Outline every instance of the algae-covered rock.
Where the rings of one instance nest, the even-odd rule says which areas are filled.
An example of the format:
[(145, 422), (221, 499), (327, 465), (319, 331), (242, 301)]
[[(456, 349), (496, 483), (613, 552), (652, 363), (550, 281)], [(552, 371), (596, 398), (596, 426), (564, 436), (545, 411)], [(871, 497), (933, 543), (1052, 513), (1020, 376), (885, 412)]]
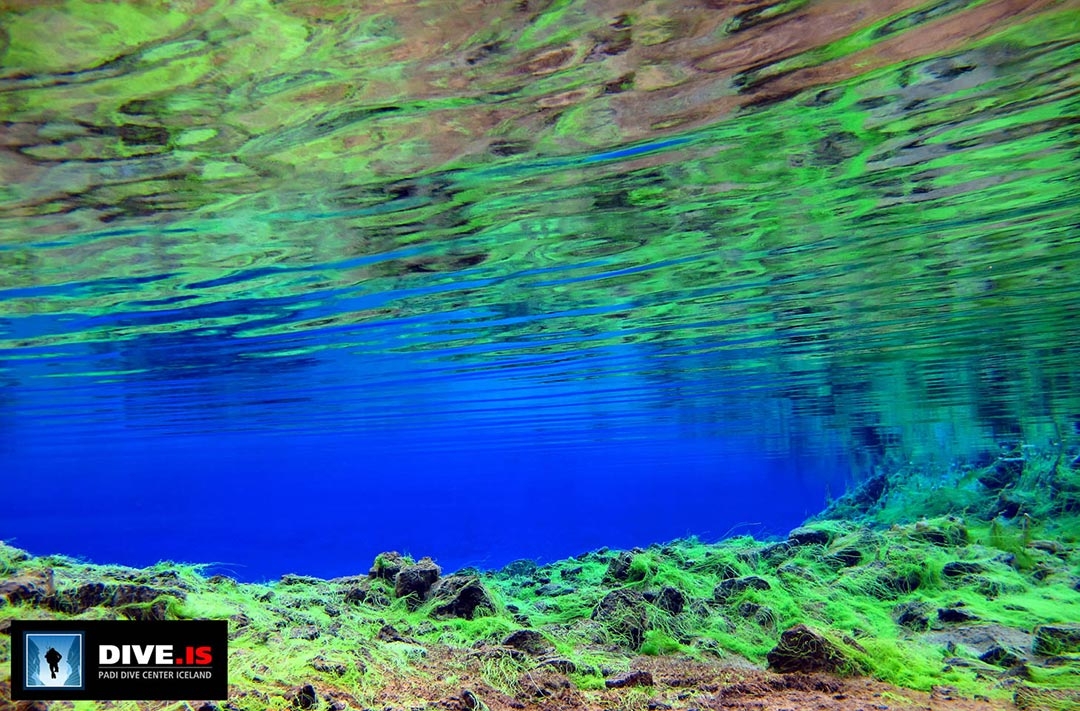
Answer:
[(492, 612), (495, 606), (493, 600), (478, 578), (474, 576), (452, 575), (437, 582), (431, 589), (431, 597), (438, 603), (434, 610), (434, 614), (439, 617), (453, 617), (470, 620), (479, 615)]
[(925, 631), (929, 626), (929, 613), (930, 607), (927, 603), (914, 601), (898, 604), (893, 611), (893, 618), (897, 624), (908, 629), (916, 631)]
[(942, 575), (946, 578), (960, 578), (981, 573), (985, 571), (985, 567), (979, 563), (959, 561), (953, 561), (945, 564), (942, 570)]
[(825, 558), (826, 562), (835, 564), (840, 567), (853, 567), (859, 565), (862, 561), (863, 555), (861, 550), (855, 547), (848, 546), (836, 550), (828, 554)]
[(640, 548), (635, 548), (618, 554), (610, 562), (604, 576), (604, 582), (609, 583), (623, 582), (635, 580), (641, 580), (644, 576), (644, 568), (641, 564), (635, 565), (635, 559), (646, 551)]
[(523, 578), (531, 576), (538, 570), (539, 566), (535, 561), (527, 559), (518, 559), (511, 562), (498, 571), (498, 576), (506, 578), (515, 578), (513, 577)]
[(648, 593), (644, 596), (647, 600), (661, 609), (674, 615), (681, 613), (686, 605), (686, 596), (676, 588), (667, 587), (656, 594), (656, 599), (650, 601)]
[(979, 618), (974, 614), (964, 609), (961, 604), (937, 609), (937, 620), (943, 623), (962, 623), (975, 621)]
[(415, 564), (403, 567), (395, 576), (395, 596), (399, 598), (409, 598), (409, 606), (414, 608), (426, 599), (429, 592), (441, 574), (441, 570), (430, 558), (425, 557)]
[(607, 688), (624, 688), (638, 686), (652, 686), (654, 682), (651, 672), (642, 670), (631, 670), (614, 678), (608, 679), (604, 682)]
[(770, 590), (771, 586), (768, 581), (763, 578), (756, 576), (745, 576), (745, 577), (723, 580), (715, 587), (713, 596), (715, 601), (722, 603), (726, 602), (731, 598), (740, 594), (748, 590)]
[(548, 653), (554, 649), (553, 645), (539, 632), (534, 630), (522, 629), (510, 633), (502, 642), (503, 645), (523, 651), (530, 655), (535, 656), (542, 655)]
[(775, 616), (770, 607), (750, 602), (744, 602), (738, 606), (737, 611), (740, 617), (750, 620), (765, 629), (772, 630), (775, 626)]
[(290, 691), (287, 697), (295, 708), (304, 709), (310, 709), (315, 708), (318, 704), (318, 694), (312, 684), (305, 684)]
[(968, 540), (968, 532), (960, 520), (950, 517), (926, 521), (920, 521), (907, 528), (908, 535), (913, 539), (944, 547), (960, 546), (966, 544)]
[(925, 641), (947, 650), (949, 654), (957, 655), (947, 663), (956, 666), (968, 666), (977, 669), (980, 665), (974, 662), (975, 657), (982, 663), (1001, 668), (1011, 668), (1025, 661), (1027, 655), (1023, 652), (1032, 645), (1032, 636), (1020, 630), (997, 624), (968, 624), (961, 626), (952, 626), (929, 633), (924, 637)]
[(1053, 656), (1080, 653), (1080, 624), (1046, 624), (1037, 626), (1033, 631), (1034, 638), (1032, 648), (1034, 653), (1041, 656)]
[(619, 589), (607, 594), (592, 612), (592, 619), (602, 624), (633, 648), (639, 647), (643, 641), (645, 631), (649, 629), (648, 604), (641, 593), (633, 590)]
[(842, 674), (851, 672), (854, 666), (852, 662), (840, 647), (805, 625), (800, 624), (783, 632), (776, 647), (766, 654), (770, 668), (782, 673), (806, 673), (821, 672)]
[(58, 592), (45, 602), (51, 609), (68, 614), (79, 614), (94, 607), (100, 606), (115, 609), (129, 619), (141, 621), (154, 620), (164, 620), (170, 601), (180, 601), (186, 598), (182, 591), (161, 589), (143, 585), (120, 584), (116, 585), (95, 582), (83, 584), (77, 588)]
[(807, 527), (800, 527), (791, 531), (788, 536), (788, 541), (792, 544), (797, 546), (818, 545), (827, 545), (830, 541), (830, 536), (829, 532), (823, 530)]
[(30, 571), (8, 579), (0, 581), (0, 596), (10, 604), (28, 603), (36, 605), (55, 593), (55, 587), (52, 569), (43, 569)]
[(1000, 458), (978, 477), (978, 482), (991, 491), (999, 491), (1017, 482), (1024, 470), (1025, 460), (1021, 457), (1006, 457)]
[(409, 564), (398, 552), (391, 551), (380, 553), (375, 559), (368, 573), (369, 577), (390, 581), (394, 581), (399, 572)]

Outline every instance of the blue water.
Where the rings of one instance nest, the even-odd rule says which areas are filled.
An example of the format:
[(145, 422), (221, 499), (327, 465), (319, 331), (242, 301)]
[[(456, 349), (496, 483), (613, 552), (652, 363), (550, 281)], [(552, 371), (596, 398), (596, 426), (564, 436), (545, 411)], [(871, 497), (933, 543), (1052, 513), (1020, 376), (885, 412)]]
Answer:
[(1080, 212), (1077, 207), (1080, 38), (1077, 3), (1032, 2), (826, 3), (595, 6), (582, 3), (391, 3), (373, 17), (342, 4), (284, 3), (137, 6), (28, 3), (4, 10), (0, 85), (0, 538), (31, 551), (133, 566), (171, 560), (210, 564), (243, 580), (363, 573), (382, 550), (432, 557), (446, 569), (561, 558), (605, 546), (625, 549), (687, 536), (782, 535), (863, 477), (914, 462), (944, 468), (1023, 444), (1043, 451), (1080, 452)]
[(215, 435), (111, 445), (106, 452), (41, 445), (8, 462), (5, 499), (18, 504), (8, 508), (4, 527), (17, 534), (9, 542), (38, 553), (69, 552), (98, 561), (143, 566), (163, 560), (215, 563), (208, 570), (250, 581), (270, 580), (288, 572), (329, 577), (365, 572), (377, 553), (387, 550), (434, 557), (447, 571), (469, 566), (493, 568), (523, 557), (544, 562), (606, 546), (626, 548), (695, 535), (709, 541), (732, 535), (782, 534), (822, 507), (827, 483), (837, 492), (845, 485), (835, 464), (810, 457), (766, 460), (743, 443), (714, 440), (679, 440), (661, 433), (646, 441), (615, 446), (601, 442), (568, 447), (541, 439), (531, 445), (478, 447), (466, 440), (436, 452), (417, 447), (418, 434), (403, 437), (390, 434), (373, 443), (337, 437), (284, 438), (255, 434)]

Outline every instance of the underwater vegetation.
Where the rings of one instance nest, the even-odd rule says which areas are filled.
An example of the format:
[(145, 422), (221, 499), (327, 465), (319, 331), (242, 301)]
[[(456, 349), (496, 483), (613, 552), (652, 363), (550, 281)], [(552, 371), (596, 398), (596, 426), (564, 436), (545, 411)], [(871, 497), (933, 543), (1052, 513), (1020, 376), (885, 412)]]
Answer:
[[(1059, 458), (1028, 453), (1008, 486), (995, 486), (1002, 457), (984, 467), (954, 467), (941, 489), (927, 497), (926, 482), (909, 472), (880, 486), (872, 479), (783, 540), (761, 542), (745, 535), (710, 544), (691, 538), (624, 551), (601, 549), (546, 565), (522, 559), (494, 572), (466, 569), (446, 575), (433, 560), (388, 552), (377, 557), (366, 573), (329, 580), (293, 575), (265, 584), (241, 584), (223, 575), (204, 576), (199, 566), (164, 563), (143, 570), (92, 565), (57, 556), (34, 558), (11, 546), (0, 547), (0, 619), (227, 619), (230, 623), (230, 701), (171, 707), (200, 709), (599, 708), (651, 709), (762, 708), (760, 696), (799, 700), (873, 697), (882, 709), (926, 708), (927, 699), (954, 700), (953, 708), (1080, 709), (1080, 474)], [(147, 708), (145, 703), (121, 702), (108, 707)], [(913, 512), (914, 520), (897, 521), (901, 509)], [(916, 497), (933, 516), (921, 517)], [(68, 702), (55, 702), (48, 708), (72, 708)], [(11, 651), (5, 634), (0, 654)]]

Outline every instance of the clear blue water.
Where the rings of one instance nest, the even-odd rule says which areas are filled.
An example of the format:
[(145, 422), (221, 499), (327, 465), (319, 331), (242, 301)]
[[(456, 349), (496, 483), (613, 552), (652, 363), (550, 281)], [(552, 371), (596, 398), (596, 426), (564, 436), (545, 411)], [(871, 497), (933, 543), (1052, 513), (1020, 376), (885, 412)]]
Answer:
[(1074, 450), (1080, 443), (1080, 212), (1075, 195), (1080, 178), (1080, 7), (1074, 2), (999, 2), (787, 2), (758, 7), (520, 2), (334, 7), (309, 2), (107, 7), (74, 2), (10, 6), (0, 47), (0, 537), (28, 550), (138, 566), (164, 559), (211, 563), (245, 581), (296, 573), (330, 576), (362, 572), (382, 550), (432, 556), (446, 569), (560, 558), (602, 546), (642, 546), (687, 535), (783, 534), (868, 473), (914, 460), (944, 467), (1016, 444)]

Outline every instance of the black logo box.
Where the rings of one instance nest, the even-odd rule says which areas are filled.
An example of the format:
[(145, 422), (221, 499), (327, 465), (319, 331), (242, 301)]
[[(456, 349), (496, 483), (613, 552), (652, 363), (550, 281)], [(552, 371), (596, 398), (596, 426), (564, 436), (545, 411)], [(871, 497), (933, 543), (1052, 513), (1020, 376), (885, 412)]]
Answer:
[[(226, 700), (228, 695), (227, 656), (228, 626), (227, 621), (34, 621), (13, 620), (11, 624), (11, 700)], [(27, 668), (25, 633), (62, 633), (83, 634), (83, 686), (81, 690), (57, 688), (26, 688)], [(122, 664), (104, 665), (99, 663), (100, 645), (171, 645), (175, 655), (184, 658), (186, 647), (210, 647), (211, 663), (198, 665), (173, 664), (169, 667), (159, 666), (152, 660), (146, 665), (138, 665), (133, 658), (130, 667)], [(124, 678), (100, 678), (99, 670), (127, 671)], [(191, 676), (204, 676), (207, 671), (209, 678), (177, 678)], [(190, 674), (194, 670), (200, 671), (198, 675)]]

